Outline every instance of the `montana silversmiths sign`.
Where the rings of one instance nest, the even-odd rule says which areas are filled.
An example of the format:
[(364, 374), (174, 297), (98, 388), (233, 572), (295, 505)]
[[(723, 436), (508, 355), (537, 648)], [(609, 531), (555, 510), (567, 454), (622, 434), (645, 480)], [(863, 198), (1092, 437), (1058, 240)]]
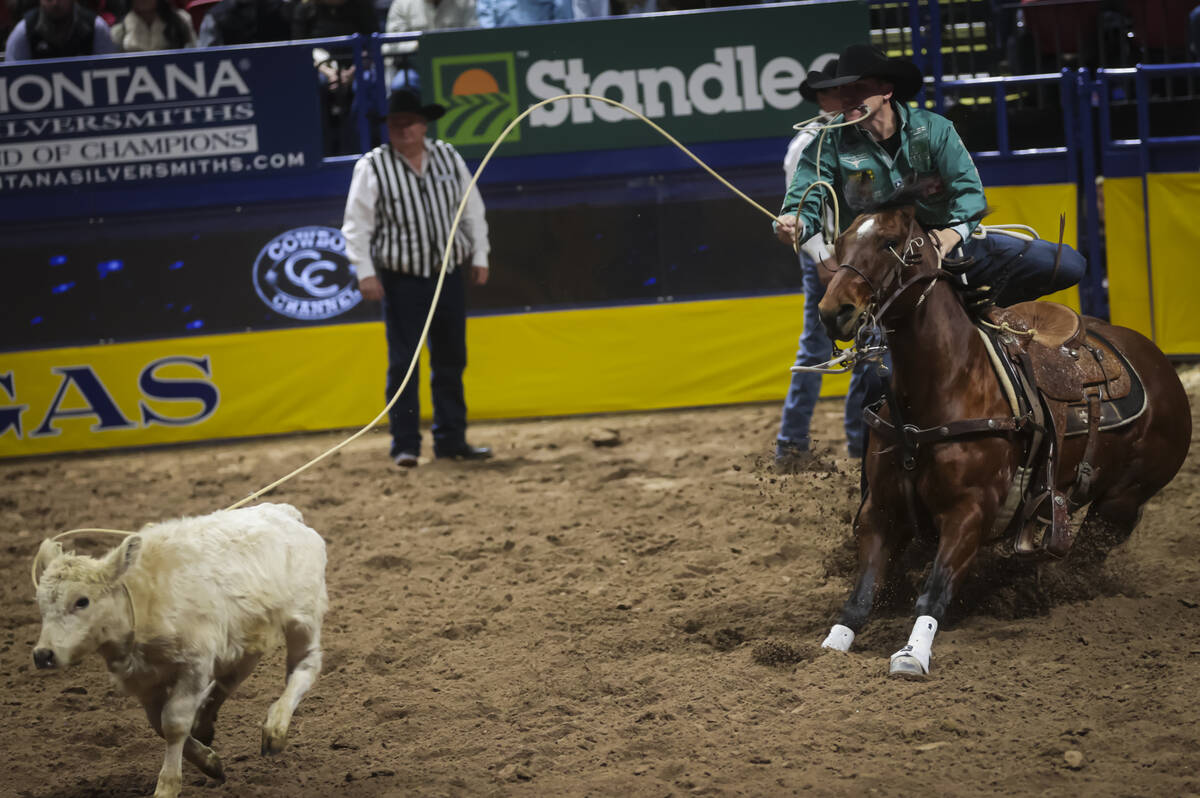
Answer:
[(0, 65), (0, 196), (38, 190), (89, 188), (185, 178), (316, 169), (321, 161), (320, 123), (316, 83), (312, 75), (310, 47), (267, 46), (236, 51), (179, 50), (154, 54), (23, 62)]
[[(588, 93), (613, 99), (647, 116), (684, 143), (789, 136), (792, 124), (817, 113), (815, 106), (803, 103), (797, 88), (808, 70), (848, 45), (870, 39), (866, 2), (850, 0), (841, 3), (791, 4), (661, 15), (634, 19), (613, 18), (572, 23), (423, 34), (418, 59), (434, 101), (447, 107), (447, 114), (436, 123), (436, 133), (468, 156), (480, 156), (512, 119), (533, 104), (560, 94)], [(664, 145), (662, 136), (621, 109), (596, 100), (574, 99), (550, 104), (535, 110), (508, 138), (497, 154), (518, 155)]]

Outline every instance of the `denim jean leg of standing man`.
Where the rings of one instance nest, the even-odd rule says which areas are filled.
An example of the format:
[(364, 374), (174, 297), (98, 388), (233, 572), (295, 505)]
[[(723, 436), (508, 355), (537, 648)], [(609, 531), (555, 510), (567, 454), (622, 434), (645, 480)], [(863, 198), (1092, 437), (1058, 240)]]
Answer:
[(869, 398), (871, 383), (868, 372), (875, 365), (867, 362), (861, 362), (855, 366), (851, 373), (844, 409), (844, 427), (849, 455), (856, 458), (861, 457), (865, 447), (867, 438), (867, 429), (863, 416), (863, 410)]
[[(384, 290), (382, 309), (385, 324), (388, 364), (385, 400), (390, 401), (401, 384), (416, 349), (432, 295), (433, 281), (388, 270), (381, 270), (378, 275)], [(419, 455), (421, 450), (421, 438), (419, 426), (419, 366), (414, 368), (411, 378), (403, 393), (389, 411), (389, 423), (392, 440), (390, 455), (393, 459), (401, 453)]]
[[(793, 372), (783, 407), (776, 447), (777, 454), (806, 452), (810, 445), (810, 426), (820, 390), (822, 375), (810, 372)], [(803, 325), (796, 361), (796, 365), (817, 365), (828, 360), (832, 351), (832, 344), (820, 321), (818, 304), (824, 292), (814, 262), (805, 255), (801, 255), (805, 301), (803, 315)]]
[(463, 376), (467, 362), (465, 271), (470, 269), (470, 264), (461, 264), (446, 275), (438, 307), (429, 334), (429, 347), (433, 412), (432, 434), (435, 453), (443, 455), (466, 447), (467, 410), (464, 397)]

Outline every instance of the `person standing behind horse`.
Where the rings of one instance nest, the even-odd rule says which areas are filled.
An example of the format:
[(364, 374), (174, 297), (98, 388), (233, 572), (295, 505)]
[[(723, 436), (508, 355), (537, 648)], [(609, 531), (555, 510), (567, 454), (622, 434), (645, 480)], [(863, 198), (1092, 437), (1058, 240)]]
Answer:
[[(782, 410), (775, 450), (775, 469), (784, 472), (793, 472), (801, 467), (809, 456), (811, 423), (822, 380), (821, 373), (793, 371)], [(812, 366), (827, 362), (831, 355), (833, 345), (820, 321), (818, 305), (825, 291), (821, 270), (833, 268), (823, 235), (819, 232), (801, 245), (799, 255), (803, 276), (803, 287), (805, 298), (803, 324), (795, 365)], [(815, 141), (820, 132), (840, 111), (837, 89), (814, 90), (809, 82), (823, 81), (835, 73), (836, 60), (827, 64), (824, 70), (811, 70), (800, 84), (800, 93), (805, 100), (817, 104), (822, 114), (798, 132), (789, 144), (784, 161), (786, 186), (790, 187), (796, 169), (802, 155)], [(862, 409), (867, 390), (867, 362), (856, 364), (852, 372), (845, 402), (844, 425), (848, 454), (854, 458), (861, 458), (866, 438)]]
[(983, 188), (973, 161), (949, 119), (921, 108), (911, 108), (900, 100), (915, 96), (922, 84), (922, 72), (907, 59), (889, 58), (871, 45), (851, 45), (841, 53), (835, 75), (820, 81), (809, 81), (813, 90), (836, 89), (844, 121), (858, 123), (828, 132), (817, 165), (815, 146), (806, 150), (797, 168), (776, 225), (776, 234), (785, 242), (808, 239), (820, 229), (824, 190), (813, 189), (800, 205), (801, 196), (812, 183), (821, 178), (833, 184), (840, 207), (841, 233), (859, 214), (885, 201), (899, 189), (927, 182), (930, 188), (916, 204), (917, 218), (945, 256), (957, 250), (971, 260), (965, 271), (968, 288), (987, 291), (1000, 307), (1031, 300), (1078, 283), (1087, 265), (1077, 251), (1065, 245), (1056, 266), (1057, 242), (1038, 240), (1032, 242), (1006, 235), (971, 236), (987, 208)]
[[(348, 257), (355, 269), (364, 300), (382, 301), (388, 352), (387, 397), (395, 396), (417, 349), (434, 294), (451, 225), (464, 194), (470, 186), (471, 176), (462, 158), (448, 142), (426, 138), (428, 123), (445, 115), (445, 106), (422, 103), (418, 94), (408, 87), (390, 93), (387, 120), (388, 141), (362, 156), (355, 164), (342, 225)], [(489, 245), (484, 203), (475, 188), (470, 193), (461, 222), (453, 237), (451, 257), (428, 335), (433, 411), (434, 457), (461, 460), (481, 460), (492, 456), (490, 448), (470, 446), (466, 440), (467, 415), (462, 378), (466, 363), (466, 279), (479, 286), (487, 283)], [(417, 467), (421, 446), (419, 423), (418, 369), (414, 368), (409, 383), (389, 412), (392, 441), (390, 456), (399, 467)]]

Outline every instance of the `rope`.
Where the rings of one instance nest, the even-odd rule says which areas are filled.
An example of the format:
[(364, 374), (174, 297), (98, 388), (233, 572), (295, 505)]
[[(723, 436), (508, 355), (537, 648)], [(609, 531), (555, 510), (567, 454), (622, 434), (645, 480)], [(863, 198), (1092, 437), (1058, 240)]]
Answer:
[[(828, 230), (822, 230), (828, 244), (835, 243), (840, 233), (840, 205), (837, 199), (836, 192), (831, 184), (824, 180), (818, 179), (809, 185), (802, 194), (798, 203), (797, 216), (797, 224), (793, 240), (793, 248), (798, 256), (801, 243), (800, 238), (801, 233), (799, 221), (799, 213), (809, 192), (818, 187), (824, 187), (830, 199), (833, 210), (833, 219), (832, 236), (828, 235)], [(818, 178), (820, 178), (821, 160), (821, 151), (824, 139), (829, 130), (859, 124), (873, 114), (875, 110), (871, 110), (860, 119), (838, 123), (830, 122), (823, 125), (817, 139), (817, 148), (815, 160)], [(803, 122), (795, 124), (792, 128), (798, 130), (807, 125), (820, 120), (825, 115), (821, 114)]]
[[(412, 358), (399, 388), (376, 417), (352, 435), (296, 469), (225, 508), (231, 510), (239, 508), (259, 498), (307, 470), (365, 434), (384, 418), (406, 388), (424, 347), (443, 286), (454, 240), (472, 190), (476, 188), (479, 177), (500, 145), (514, 128), (531, 113), (541, 107), (561, 100), (584, 99), (603, 102), (623, 110), (644, 122), (686, 154), (702, 168), (739, 197), (775, 222), (779, 220), (777, 215), (756, 202), (720, 175), (662, 127), (639, 112), (619, 102), (606, 97), (583, 93), (573, 93), (555, 96), (532, 105), (509, 123), (488, 150), (472, 177), (455, 215), (447, 240), (430, 308)], [(120, 530), (82, 528), (69, 530), (56, 536), (54, 540), (70, 535), (88, 532), (102, 532), (126, 536), (134, 533)], [(35, 589), (37, 585), (35, 559), (32, 571)]]
[(580, 93), (572, 93), (555, 96), (532, 105), (510, 122), (492, 144), (473, 175), (456, 212), (447, 241), (430, 309), (408, 368), (398, 389), (380, 413), (357, 432), (297, 469), (226, 508), (232, 510), (251, 502), (298, 475), (363, 435), (373, 427), (385, 416), (407, 386), (425, 343), (442, 288), (452, 249), (452, 245), (471, 191), (475, 189), (478, 178), (508, 134), (526, 117), (538, 108), (560, 100), (585, 99), (604, 102), (621, 109), (646, 123), (687, 155), (707, 172), (752, 206), (774, 221), (779, 221), (776, 215), (753, 200), (712, 169), (690, 150), (660, 126), (637, 111), (617, 101), (602, 96)]
[[(127, 537), (135, 533), (126, 531), (98, 528), (80, 528), (66, 531), (54, 536), (49, 540), (56, 541), (65, 536), (88, 533), (101, 533), (117, 535), (123, 537)], [(35, 591), (38, 587), (37, 568), (39, 560), (36, 556), (31, 566), (31, 578)]]
[[(582, 99), (602, 102), (621, 109), (644, 122), (683, 152), (703, 169), (740, 198), (775, 222), (779, 221), (777, 215), (755, 201), (719, 174), (662, 127), (639, 112), (619, 102), (606, 97), (583, 93), (573, 93), (555, 96), (532, 105), (511, 121), (492, 144), (476, 169), (457, 209), (447, 240), (431, 304), (411, 361), (398, 389), (378, 415), (356, 432), (296, 469), (225, 508), (233, 511), (259, 498), (302, 473), (364, 435), (384, 418), (406, 388), (419, 360), (420, 352), (424, 347), (443, 286), (455, 237), (471, 193), (476, 187), (479, 178), (500, 145), (514, 128), (535, 110), (549, 104), (563, 100)], [(808, 187), (801, 199), (801, 204), (809, 191), (821, 184), (828, 188), (834, 209), (834, 232), (838, 231), (839, 211), (836, 194), (827, 181), (818, 181)], [(126, 536), (133, 534), (129, 531), (88, 528), (67, 530), (55, 536), (54, 540), (70, 535), (91, 532), (100, 532)], [(818, 143), (817, 163), (820, 170), (820, 147), (828, 130), (859, 123), (861, 119), (854, 122), (831, 123), (823, 126)], [(35, 588), (37, 559), (31, 571)], [(802, 126), (816, 120), (819, 116), (798, 125)]]
[(979, 317), (978, 322), (982, 325), (992, 329), (1016, 335), (1034, 337), (1038, 334), (1038, 330), (1033, 328), (1026, 330), (1018, 330), (1010, 326), (1007, 321), (997, 325), (989, 322)]

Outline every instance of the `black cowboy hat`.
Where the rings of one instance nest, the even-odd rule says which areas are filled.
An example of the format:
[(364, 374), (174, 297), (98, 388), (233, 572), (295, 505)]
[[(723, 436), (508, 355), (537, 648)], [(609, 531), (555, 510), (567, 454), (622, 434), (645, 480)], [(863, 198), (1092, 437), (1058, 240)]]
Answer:
[(446, 107), (435, 103), (426, 105), (422, 103), (419, 93), (408, 87), (393, 90), (390, 94), (388, 100), (388, 114), (409, 113), (423, 115), (429, 122), (438, 119), (446, 113)]
[(835, 58), (829, 61), (825, 66), (823, 70), (810, 70), (803, 81), (799, 84), (799, 91), (803, 99), (808, 102), (817, 103), (817, 98), (816, 90), (811, 85), (812, 82), (822, 82), (834, 77), (839, 60)]
[(894, 88), (894, 97), (901, 102), (906, 102), (914, 97), (922, 87), (923, 77), (919, 68), (906, 58), (889, 58), (879, 49), (871, 45), (858, 44), (847, 47), (840, 55), (835, 73), (820, 80), (806, 79), (812, 90), (835, 88), (869, 76), (890, 82)]

